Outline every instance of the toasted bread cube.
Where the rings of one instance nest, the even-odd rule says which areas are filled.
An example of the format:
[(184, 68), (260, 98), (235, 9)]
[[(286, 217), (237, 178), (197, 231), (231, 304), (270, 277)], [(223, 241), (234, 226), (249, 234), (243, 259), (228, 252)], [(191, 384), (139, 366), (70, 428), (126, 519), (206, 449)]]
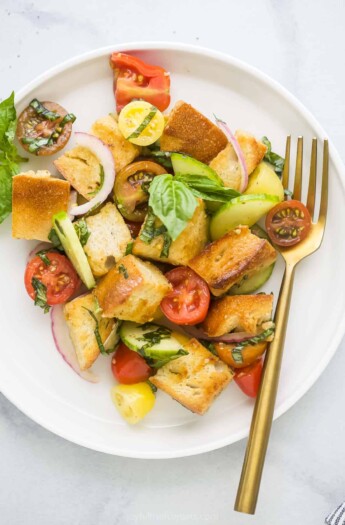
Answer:
[(97, 317), (99, 332), (103, 345), (107, 339), (116, 327), (116, 319), (103, 319), (100, 312), (97, 312), (95, 297), (90, 293), (79, 297), (65, 304), (64, 309), (64, 314), (74, 348), (75, 348), (77, 357), (81, 370), (85, 370), (90, 368), (99, 355), (100, 351), (95, 335), (96, 322), (90, 313), (91, 312)]
[(160, 146), (162, 151), (175, 151), (185, 153), (204, 163), (210, 162), (220, 151), (224, 149), (228, 142), (226, 137), (220, 129), (202, 114), (184, 101), (178, 101), (175, 105), (170, 114), (165, 128), (160, 140)]
[(91, 200), (99, 188), (101, 181), (101, 166), (97, 157), (87, 148), (80, 146), (78, 146), (66, 152), (53, 163), (61, 175), (87, 200)]
[(276, 251), (267, 240), (262, 239), (251, 233), (247, 226), (241, 226), (229, 232), (224, 236), (205, 247), (203, 251), (187, 264), (207, 282), (213, 295), (220, 296), (226, 293), (232, 286), (238, 282), (245, 276), (250, 276), (272, 264), (276, 259)]
[(248, 295), (226, 296), (211, 303), (207, 316), (203, 323), (203, 328), (208, 335), (212, 337), (217, 337), (233, 331), (241, 332), (245, 332), (256, 335), (264, 331), (268, 326), (264, 325), (272, 319), (273, 299), (273, 294), (258, 294), (256, 295)]
[(91, 133), (103, 141), (110, 149), (113, 155), (115, 163), (115, 167), (117, 172), (130, 163), (140, 154), (140, 148), (125, 139), (118, 128), (118, 124), (114, 117), (110, 115), (108, 115), (97, 120), (91, 127)]
[(121, 258), (125, 255), (127, 244), (133, 241), (130, 232), (122, 216), (117, 209), (115, 205), (109, 202), (96, 214), (85, 219), (90, 235), (84, 248), (93, 274), (97, 277), (105, 275), (116, 263)]
[(209, 408), (213, 401), (233, 378), (233, 374), (227, 365), (210, 352), (195, 339), (191, 339), (184, 347), (188, 354), (170, 362), (162, 366), (150, 380), (155, 386), (165, 392), (188, 409), (200, 415), (204, 414)]
[[(215, 170), (217, 174), (221, 177), (225, 186), (239, 191), (241, 187), (242, 176), (240, 167), (237, 156), (232, 145), (229, 142), (224, 149), (209, 163), (210, 167)], [(248, 173), (251, 174), (263, 158), (268, 148), (261, 142), (256, 140), (253, 136), (242, 131), (237, 131), (235, 135), (243, 153)]]
[(115, 317), (119, 319), (132, 321), (142, 323), (152, 320), (159, 305), (164, 296), (171, 290), (171, 285), (161, 272), (153, 264), (143, 261), (132, 255), (127, 255), (118, 262), (97, 285), (94, 292), (103, 311), (102, 313), (103, 317)]
[[(160, 257), (164, 241), (163, 235), (156, 237), (149, 243), (142, 241), (139, 235), (134, 242), (132, 253), (142, 257), (168, 263), (175, 265), (186, 265), (190, 259), (197, 255), (204, 247), (208, 240), (208, 218), (205, 211), (205, 206), (201, 198), (197, 207), (191, 220), (181, 234), (170, 245), (168, 257)], [(146, 226), (144, 222), (141, 231)]]
[(52, 227), (52, 219), (53, 215), (61, 211), (67, 211), (70, 197), (70, 186), (69, 182), (51, 177), (50, 171), (30, 171), (13, 176), (12, 208), (12, 236), (15, 238), (34, 239), (44, 241), (48, 241), (48, 235)]

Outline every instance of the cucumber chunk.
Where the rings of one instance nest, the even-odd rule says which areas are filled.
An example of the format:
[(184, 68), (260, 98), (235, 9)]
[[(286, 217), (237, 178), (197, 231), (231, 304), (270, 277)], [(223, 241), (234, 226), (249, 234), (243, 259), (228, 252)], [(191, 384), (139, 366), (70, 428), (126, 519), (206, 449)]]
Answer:
[(84, 284), (90, 289), (94, 287), (96, 283), (94, 278), (88, 261), (73, 225), (66, 212), (63, 211), (53, 216), (53, 225), (55, 230), (66, 253)]
[(279, 202), (279, 198), (277, 196), (265, 194), (260, 194), (258, 195), (242, 195), (233, 199), (228, 203), (224, 204), (215, 214), (211, 219), (210, 230), (212, 240), (217, 240), (226, 234), (226, 233), (240, 225), (252, 226), (262, 217), (267, 214), (269, 210)]
[(284, 189), (281, 181), (274, 171), (271, 166), (264, 162), (261, 162), (250, 176), (248, 185), (244, 193), (245, 194), (267, 194), (274, 195), (278, 197), (280, 202), (284, 200)]
[(219, 184), (223, 186), (224, 185), (222, 180), (214, 170), (207, 165), (193, 158), (183, 154), (177, 153), (171, 153), (171, 160), (175, 176), (179, 174), (184, 175), (195, 175), (206, 176), (210, 178)]
[(250, 294), (254, 292), (260, 288), (265, 284), (272, 274), (275, 263), (272, 263), (271, 265), (261, 270), (255, 274), (248, 278), (244, 278), (238, 283), (231, 287), (228, 294), (233, 295)]
[(141, 325), (134, 322), (126, 321), (122, 323), (120, 330), (120, 338), (131, 350), (139, 352), (144, 352), (145, 356), (157, 359), (173, 356), (179, 353), (183, 348), (176, 335), (168, 328), (152, 323), (146, 323)]

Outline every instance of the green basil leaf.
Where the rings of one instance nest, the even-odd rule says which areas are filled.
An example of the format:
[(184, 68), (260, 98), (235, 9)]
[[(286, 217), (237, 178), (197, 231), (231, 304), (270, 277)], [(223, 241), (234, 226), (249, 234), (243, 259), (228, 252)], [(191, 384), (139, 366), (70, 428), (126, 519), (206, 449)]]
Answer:
[(47, 289), (45, 285), (38, 279), (35, 277), (33, 277), (31, 282), (33, 287), (35, 291), (35, 297), (34, 304), (40, 307), (44, 310), (44, 313), (48, 313), (50, 308), (50, 307), (47, 303)]
[(153, 213), (160, 219), (166, 228), (172, 240), (176, 239), (186, 227), (189, 221), (192, 217), (197, 206), (197, 200), (191, 191), (186, 185), (179, 181), (169, 174), (165, 174), (154, 177), (149, 189), (150, 196), (149, 203)]
[(76, 232), (80, 242), (82, 246), (85, 246), (91, 234), (91, 233), (88, 229), (87, 224), (84, 218), (73, 223), (74, 228)]
[(48, 236), (49, 241), (53, 244), (54, 248), (62, 252), (64, 252), (64, 249), (60, 241), (60, 239), (54, 228), (52, 228), (49, 233)]
[(285, 160), (285, 159), (276, 153), (272, 152), (271, 142), (269, 140), (265, 135), (262, 139), (262, 141), (267, 147), (267, 151), (264, 157), (264, 160), (271, 164), (274, 168), (275, 173), (279, 176), (281, 176), (284, 168)]
[(128, 279), (129, 277), (127, 269), (125, 266), (126, 265), (120, 264), (118, 267), (118, 271), (123, 275), (125, 279)]
[(89, 309), (85, 307), (82, 307), (88, 312), (95, 322), (95, 327), (94, 332), (95, 338), (101, 354), (106, 355), (107, 355), (113, 352), (113, 349), (107, 350), (105, 349), (99, 330), (99, 323), (97, 318), (95, 314)]
[(61, 117), (60, 116), (57, 112), (48, 110), (39, 100), (35, 98), (30, 102), (29, 106), (33, 108), (37, 114), (42, 116), (45, 120), (54, 121)]
[(179, 174), (174, 177), (179, 181), (188, 186), (193, 194), (197, 197), (201, 198), (204, 200), (219, 202), (227, 202), (241, 194), (233, 189), (222, 186), (211, 178), (207, 176), (194, 175), (190, 174)]

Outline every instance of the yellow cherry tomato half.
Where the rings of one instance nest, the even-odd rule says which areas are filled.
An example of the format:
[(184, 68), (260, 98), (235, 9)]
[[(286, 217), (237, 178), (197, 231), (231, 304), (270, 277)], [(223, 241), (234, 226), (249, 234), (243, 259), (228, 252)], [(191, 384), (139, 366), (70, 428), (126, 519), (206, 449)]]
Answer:
[(133, 384), (121, 384), (114, 386), (111, 390), (111, 397), (114, 404), (117, 409), (126, 422), (130, 424), (135, 424), (142, 420), (152, 409), (155, 403), (155, 396), (150, 386), (144, 382)]
[(125, 138), (132, 143), (141, 146), (149, 146), (158, 140), (163, 133), (165, 122), (163, 114), (154, 106), (147, 102), (139, 100), (131, 102), (122, 109), (119, 116), (118, 124), (120, 131)]

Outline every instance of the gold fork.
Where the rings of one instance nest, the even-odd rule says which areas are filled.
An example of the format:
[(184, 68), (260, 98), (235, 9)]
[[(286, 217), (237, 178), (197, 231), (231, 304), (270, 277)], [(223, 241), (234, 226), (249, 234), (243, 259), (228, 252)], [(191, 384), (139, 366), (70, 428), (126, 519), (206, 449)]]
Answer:
[[(254, 408), (249, 436), (234, 510), (254, 515), (256, 506), (272, 422), (281, 366), (294, 278), (295, 268), (301, 260), (315, 252), (321, 245), (324, 232), (327, 212), (328, 194), (328, 174), (329, 156), (328, 141), (324, 140), (323, 152), (322, 187), (318, 221), (313, 222), (309, 235), (304, 241), (289, 248), (278, 248), (285, 262), (285, 271), (279, 295), (275, 316), (275, 322), (276, 328), (275, 337), (266, 354), (261, 384)], [(307, 202), (307, 207), (313, 219), (314, 215), (316, 187), (317, 155), (317, 139), (313, 138), (312, 147)], [(299, 136), (297, 146), (296, 166), (293, 193), (293, 199), (301, 200), (303, 148), (303, 138)], [(284, 189), (288, 189), (289, 177), (291, 136), (287, 137), (285, 163), (282, 179)]]

